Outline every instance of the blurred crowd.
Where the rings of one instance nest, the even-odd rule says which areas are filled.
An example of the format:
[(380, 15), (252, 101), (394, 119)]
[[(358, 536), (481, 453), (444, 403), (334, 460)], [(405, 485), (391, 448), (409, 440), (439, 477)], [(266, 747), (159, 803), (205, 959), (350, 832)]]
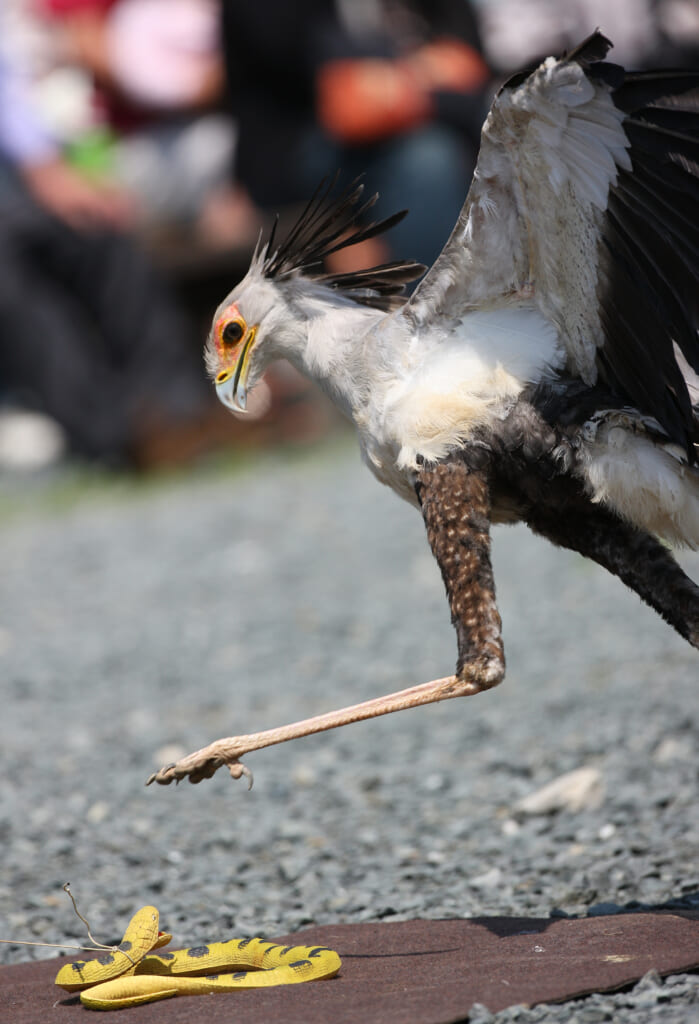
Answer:
[[(249, 429), (217, 406), (199, 358), (213, 275), (221, 296), (242, 275), (261, 226), (273, 211), (290, 211), (309, 197), (322, 177), (339, 169), (348, 181), (363, 173), (369, 192), (379, 191), (379, 217), (407, 207), (412, 213), (386, 237), (334, 254), (336, 271), (407, 256), (432, 263), (458, 216), (475, 162), (480, 128), (494, 89), (507, 74), (540, 57), (573, 46), (598, 25), (616, 43), (612, 57), (627, 66), (696, 65), (699, 51), (699, 7), (692, 0), (407, 0), (2, 0), (0, 7), (0, 465), (41, 465), (61, 452), (115, 467), (150, 467), (183, 462), (244, 437)], [(257, 414), (269, 422), (308, 397), (290, 370), (276, 370), (260, 393)], [(190, 284), (181, 280), (184, 253)]]

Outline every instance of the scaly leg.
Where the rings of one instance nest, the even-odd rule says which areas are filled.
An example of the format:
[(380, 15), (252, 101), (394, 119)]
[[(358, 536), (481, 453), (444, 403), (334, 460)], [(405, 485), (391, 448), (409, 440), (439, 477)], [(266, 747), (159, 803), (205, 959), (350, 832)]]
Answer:
[(193, 784), (212, 776), (218, 768), (227, 765), (233, 778), (252, 775), (239, 759), (255, 750), (382, 715), (460, 696), (472, 695), (497, 684), (504, 674), (504, 660), (500, 635), (500, 619), (495, 603), (490, 557), (489, 524), (490, 502), (486, 473), (473, 471), (461, 459), (422, 469), (418, 475), (416, 485), (432, 549), (440, 565), (448, 594), (458, 641), (459, 654), (456, 674), (285, 726), (243, 736), (220, 739), (202, 749), (160, 769), (147, 780), (165, 785), (188, 777)]
[(551, 515), (544, 509), (533, 509), (526, 520), (531, 528), (557, 545), (571, 549), (593, 560), (621, 579), (693, 646), (699, 648), (699, 587), (684, 572), (671, 553), (657, 538), (625, 522), (602, 506), (589, 502), (584, 506), (567, 510), (565, 514)]
[(429, 467), (423, 467), (418, 475), (416, 486), (431, 548), (440, 567), (449, 602), (458, 645), (457, 678), (478, 678), (482, 689), (497, 685), (504, 677), (505, 665), (500, 618), (495, 599), (495, 588), (490, 555), (490, 523), (491, 507), (489, 468), (483, 448), (466, 447), (459, 455)]

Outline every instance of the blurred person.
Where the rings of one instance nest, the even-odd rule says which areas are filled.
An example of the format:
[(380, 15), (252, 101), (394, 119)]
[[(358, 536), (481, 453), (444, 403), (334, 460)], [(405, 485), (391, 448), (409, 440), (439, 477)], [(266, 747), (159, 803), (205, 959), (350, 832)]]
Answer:
[(605, 0), (475, 0), (479, 14), (484, 48), (491, 65), (499, 72), (506, 75), (550, 53), (560, 53), (574, 46), (598, 27), (615, 42), (609, 59), (628, 67), (645, 68), (657, 66), (695, 66), (699, 55), (699, 6), (695, 0), (615, 0), (614, 4)]
[[(462, 204), (475, 161), (490, 75), (481, 54), (478, 29), (467, 0), (300, 0), (292, 5), (283, 0), (223, 0), (223, 35), (230, 105), (239, 127), (236, 173), (256, 204), (269, 209), (307, 201), (322, 177), (341, 168), (346, 182), (363, 173), (368, 194), (378, 191), (377, 218), (407, 207), (411, 214), (387, 237), (392, 251), (363, 253), (358, 261), (409, 256), (431, 265), (449, 235)], [(334, 270), (352, 269), (339, 261), (353, 255), (348, 249), (335, 257)]]
[(114, 465), (176, 462), (201, 452), (226, 430), (195, 354), (190, 326), (144, 252), (125, 234), (131, 222), (131, 201), (120, 189), (76, 171), (65, 159), (36, 102), (30, 73), (7, 43), (13, 35), (0, 30), (0, 385), (4, 399), (44, 413), (60, 424), (74, 453)]
[(59, 64), (87, 74), (93, 91), (83, 123), (99, 112), (98, 130), (84, 130), (70, 141), (72, 158), (109, 174), (136, 199), (134, 227), (149, 232), (171, 226), (186, 229), (207, 245), (229, 245), (231, 237), (253, 240), (254, 224), (251, 203), (230, 183), (236, 136), (233, 120), (220, 109), (223, 76), (217, 0), (36, 0), (46, 22), (59, 41), (56, 54)]

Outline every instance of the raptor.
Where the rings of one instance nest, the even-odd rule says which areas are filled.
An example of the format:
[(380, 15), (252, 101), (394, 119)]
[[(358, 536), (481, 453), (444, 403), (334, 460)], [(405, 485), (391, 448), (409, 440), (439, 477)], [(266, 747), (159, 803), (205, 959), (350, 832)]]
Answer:
[(285, 239), (259, 246), (248, 273), (218, 307), (205, 354), (220, 400), (234, 409), (245, 410), (248, 393), (271, 360), (283, 357), (319, 383), (355, 425), (364, 459), (374, 475), (419, 509), (446, 588), (459, 651), (454, 674), (282, 728), (220, 740), (162, 769), (148, 781), (202, 780), (226, 764), (234, 778), (248, 773), (240, 758), (254, 749), (389, 712), (479, 692), (501, 682), (506, 668), (490, 556), (490, 527), (494, 523), (523, 521), (537, 534), (596, 561), (621, 579), (695, 647), (699, 647), (699, 587), (684, 574), (667, 545), (699, 546), (699, 358), (697, 282), (699, 266), (699, 72), (629, 71), (605, 60), (611, 43), (597, 31), (570, 53), (511, 79), (499, 90), (483, 128), (478, 164), (463, 209), (442, 253), (408, 299), (402, 292), (425, 269), (408, 260), (345, 274), (326, 273), (323, 261), (331, 252), (390, 228), (395, 218), (366, 225), (369, 208), (356, 183), (337, 197), (331, 183), (320, 188)]

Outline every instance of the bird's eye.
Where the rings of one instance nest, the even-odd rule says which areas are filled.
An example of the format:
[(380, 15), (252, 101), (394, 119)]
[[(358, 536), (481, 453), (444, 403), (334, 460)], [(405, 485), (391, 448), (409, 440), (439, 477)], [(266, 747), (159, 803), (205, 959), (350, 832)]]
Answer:
[(223, 342), (227, 345), (232, 345), (236, 344), (240, 341), (244, 334), (245, 326), (243, 322), (239, 320), (231, 320), (224, 327), (221, 335)]

